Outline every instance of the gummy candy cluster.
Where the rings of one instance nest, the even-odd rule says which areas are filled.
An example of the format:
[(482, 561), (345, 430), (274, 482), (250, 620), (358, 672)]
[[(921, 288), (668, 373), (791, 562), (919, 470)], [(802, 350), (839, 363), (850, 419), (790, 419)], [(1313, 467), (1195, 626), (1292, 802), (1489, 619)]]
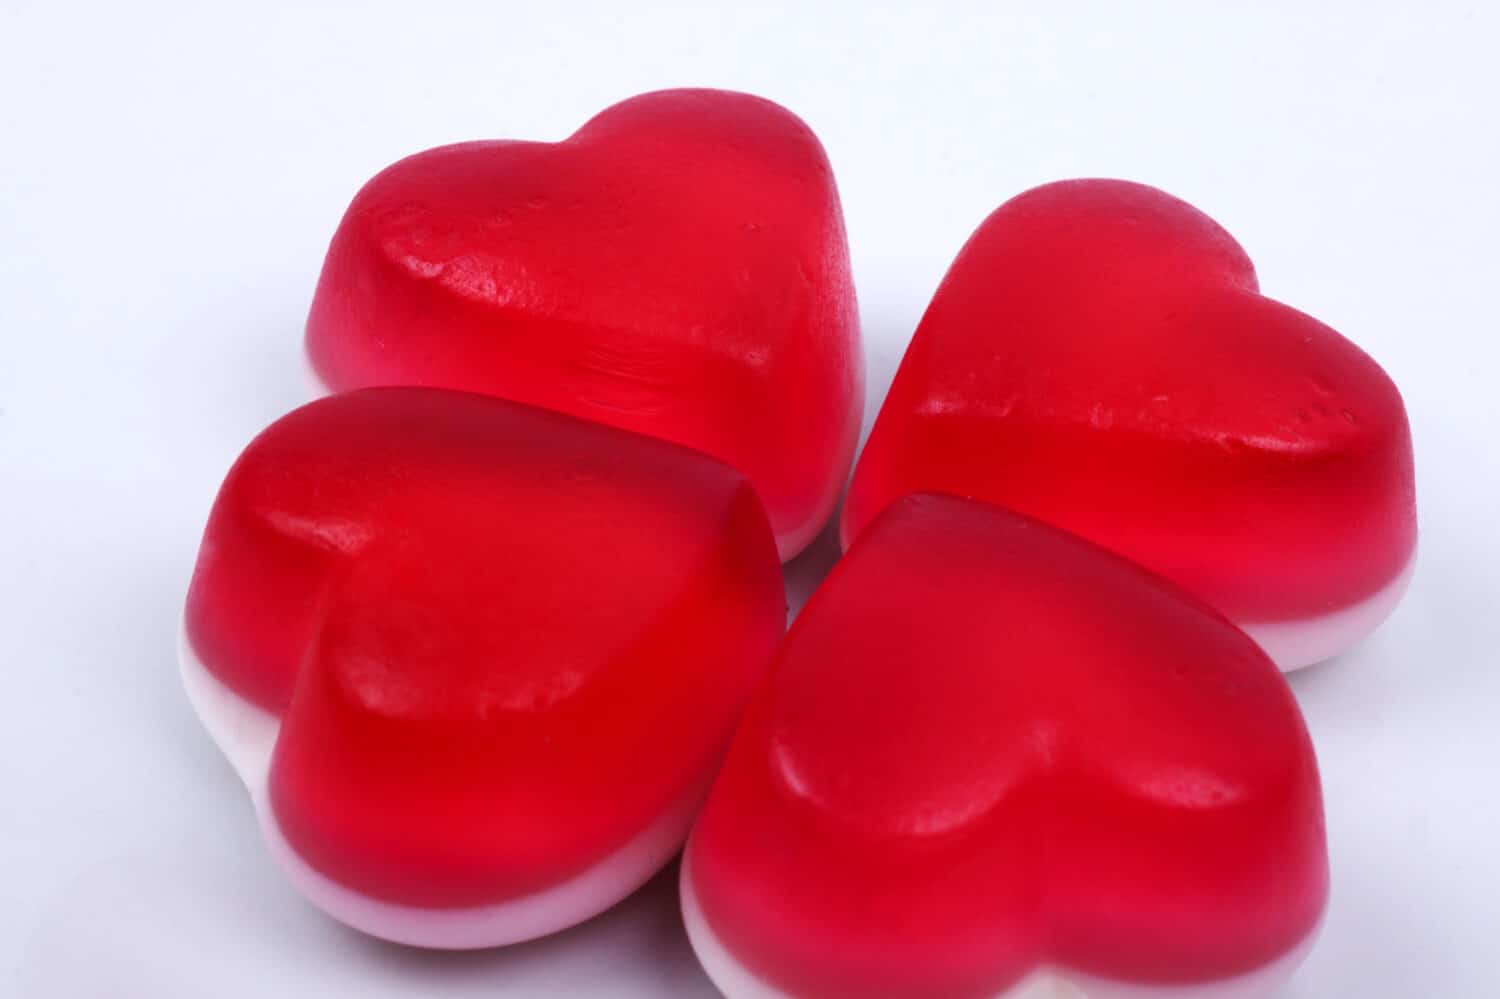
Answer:
[[(784, 108), (745, 94), (686, 89), (647, 94), (606, 109), (563, 142), (474, 141), (400, 160), (360, 189), (334, 235), (307, 322), (307, 358), (327, 395), (277, 420), (248, 445), (225, 479), (208, 521), (186, 606), (181, 665), (190, 700), (251, 791), (268, 847), (299, 891), (336, 918), (376, 936), (438, 949), (500, 946), (573, 926), (621, 900), (680, 853), (684, 924), (706, 972), (728, 997), (1011, 996), (1051, 984), (1100, 997), (1265, 995), (1291, 972), (1314, 939), (1329, 892), (1322, 801), (1312, 744), (1282, 672), (1336, 656), (1373, 629), (1402, 597), (1417, 536), (1410, 434), (1400, 393), (1375, 361), (1326, 325), (1261, 294), (1250, 258), (1214, 220), (1161, 190), (1117, 180), (1066, 180), (1019, 194), (986, 218), (956, 258), (921, 321), (856, 465), (865, 373), (844, 226), (831, 166), (811, 129)], [(787, 632), (781, 567), (827, 524), (849, 480), (839, 525), (845, 554)]]

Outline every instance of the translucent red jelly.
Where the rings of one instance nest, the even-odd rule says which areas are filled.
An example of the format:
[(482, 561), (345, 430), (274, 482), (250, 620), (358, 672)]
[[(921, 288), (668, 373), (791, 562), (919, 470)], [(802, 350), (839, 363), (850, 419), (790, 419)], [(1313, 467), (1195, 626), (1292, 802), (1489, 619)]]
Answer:
[(1400, 575), (1413, 553), (1416, 531), (1411, 442), (1401, 395), (1379, 366), (1350, 342), (1316, 320), (1260, 295), (1252, 264), (1230, 235), (1193, 207), (1152, 188), (1118, 181), (1084, 180), (1049, 184), (1008, 201), (982, 224), (954, 262), (918, 328), (856, 470), (841, 526), (849, 542), (889, 503), (908, 492), (937, 491), (986, 499), (1069, 529), (1159, 571), (1242, 623), (1293, 620), (1344, 608), (1370, 596)]
[(800, 615), (746, 716), (689, 844), (687, 871), (708, 924), (735, 959), (761, 978), (797, 995), (992, 996), (1044, 963), (1120, 980), (1166, 984), (1209, 981), (1257, 968), (1289, 951), (1314, 929), (1326, 900), (1327, 872), (1320, 788), (1313, 752), (1294, 699), (1275, 665), (1235, 626), (1172, 584), (1077, 537), (983, 503), (922, 494), (895, 502), (859, 539)]
[(485, 141), (442, 147), (404, 159), (379, 174), (356, 195), (333, 239), (308, 320), (307, 349), (316, 372), (334, 391), (381, 384), (432, 385), (483, 392), (558, 410), (691, 446), (743, 471), (762, 495), (784, 558), (801, 549), (826, 521), (847, 474), (862, 411), (863, 367), (845, 234), (832, 172), (816, 136), (792, 113), (760, 98), (719, 91), (682, 89), (639, 96), (600, 113), (563, 143)]
[(270, 776), (270, 800), (283, 834), (302, 858), (341, 884), (371, 896), (415, 905), (454, 906), (494, 901), (556, 884), (612, 853), (686, 795), (701, 793), (783, 629), (785, 607), (775, 546), (761, 503), (741, 476), (715, 460), (669, 443), (494, 398), (440, 390), (389, 387), (331, 397), (293, 412), (261, 434), (232, 467), (213, 508), (187, 603), (187, 635), (199, 659), (229, 689), (283, 718)]

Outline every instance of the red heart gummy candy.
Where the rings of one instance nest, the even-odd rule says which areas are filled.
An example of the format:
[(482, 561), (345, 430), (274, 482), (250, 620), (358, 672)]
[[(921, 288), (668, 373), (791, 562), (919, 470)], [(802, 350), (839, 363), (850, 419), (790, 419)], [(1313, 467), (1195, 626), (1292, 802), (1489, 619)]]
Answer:
[(1046, 185), (1007, 202), (983, 223), (956, 258), (915, 334), (854, 475), (842, 525), (847, 544), (891, 501), (910, 492), (936, 491), (987, 500), (1071, 530), (1160, 572), (1220, 609), (1252, 634), (1285, 669), (1309, 664), (1343, 650), (1379, 623), (1401, 597), (1412, 560), (1416, 527), (1410, 434), (1400, 393), (1376, 363), (1329, 327), (1259, 294), (1252, 263), (1229, 235), (1194, 208), (1155, 189), (1119, 181), (1083, 180)]
[(1090, 998), (1154, 995), (1217, 997), (1263, 995), (1295, 966), (1317, 928), (1328, 888), (1320, 784), (1311, 745), (1288, 684), (1261, 650), (1226, 619), (1167, 581), (1082, 539), (994, 506), (951, 497), (916, 494), (894, 503), (861, 536), (799, 616), (749, 708), (690, 840), (682, 877), (688, 932), (705, 966), (730, 999), (779, 996), (992, 997), (1057, 983), (1083, 989)]
[(847, 475), (862, 412), (863, 374), (855, 297), (837, 191), (823, 148), (806, 125), (784, 108), (747, 94), (681, 89), (639, 96), (603, 111), (562, 143), (487, 141), (443, 147), (408, 157), (380, 173), (356, 195), (333, 239), (307, 324), (307, 349), (316, 374), (335, 391), (381, 384), (429, 385), (483, 392), (562, 411), (694, 447), (743, 471), (762, 496), (785, 559), (806, 545), (826, 520)]
[(213, 508), (187, 602), (184, 672), (195, 706), (252, 790), (268, 842), (300, 889), (335, 916), (375, 935), (429, 946), (484, 946), (537, 936), (589, 917), (633, 890), (676, 852), (744, 705), (783, 630), (785, 605), (773, 538), (758, 498), (737, 471), (677, 445), (479, 394), (390, 387), (335, 396), (296, 410), (256, 437), (230, 471)]

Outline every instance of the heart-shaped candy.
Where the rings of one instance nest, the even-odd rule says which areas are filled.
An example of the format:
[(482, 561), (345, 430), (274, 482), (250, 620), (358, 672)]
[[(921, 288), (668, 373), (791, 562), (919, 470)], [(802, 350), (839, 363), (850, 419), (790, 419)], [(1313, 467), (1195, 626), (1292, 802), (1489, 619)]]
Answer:
[(798, 618), (753, 701), (691, 837), (683, 871), (684, 910), (693, 944), (712, 977), (729, 997), (978, 997), (1037, 995), (1228, 997), (1263, 995), (1295, 966), (1318, 926), (1328, 887), (1320, 786), (1312, 748), (1288, 684), (1263, 652), (1230, 622), (1169, 582), (1080, 538), (999, 508), (953, 497), (914, 495), (892, 504), (862, 535)]
[(863, 365), (845, 235), (832, 172), (817, 137), (792, 113), (758, 97), (719, 91), (681, 90), (642, 95), (605, 110), (562, 143), (487, 141), (443, 147), (406, 158), (380, 173), (358, 193), (333, 238), (307, 324), (307, 350), (316, 375), (333, 390), (404, 383), (472, 390), (551, 408), (697, 448), (744, 472), (763, 498), (783, 557), (794, 555), (818, 532), (846, 478), (862, 411)]
[(1416, 530), (1411, 441), (1401, 395), (1379, 366), (1350, 342), (1316, 320), (1260, 295), (1252, 264), (1232, 238), (1204, 214), (1158, 190), (1122, 181), (1086, 180), (1048, 184), (1009, 201), (987, 219), (957, 257), (915, 334), (854, 475), (842, 526), (847, 543), (894, 499), (911, 492), (938, 491), (987, 500), (1066, 528), (1158, 571), (1215, 606), (1251, 633), (1284, 669), (1302, 666), (1340, 652), (1377, 625), (1401, 597), (1413, 558)]
[(678, 445), (499, 399), (445, 390), (388, 387), (329, 397), (283, 417), (252, 442), (231, 470), (212, 509), (187, 602), (183, 674), (195, 706), (252, 791), (268, 842), (299, 888), (321, 907), (360, 929), (398, 941), (440, 947), (486, 946), (540, 935), (589, 917), (635, 889), (678, 849), (746, 700), (782, 633), (785, 607), (775, 545), (760, 502), (739, 472)]

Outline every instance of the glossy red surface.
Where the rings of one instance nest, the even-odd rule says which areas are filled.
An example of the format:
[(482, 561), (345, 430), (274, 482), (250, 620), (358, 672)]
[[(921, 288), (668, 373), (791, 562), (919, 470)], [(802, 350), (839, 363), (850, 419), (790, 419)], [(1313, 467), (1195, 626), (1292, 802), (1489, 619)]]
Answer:
[(783, 629), (785, 606), (775, 546), (760, 502), (741, 476), (717, 461), (672, 444), (498, 399), (442, 390), (388, 387), (331, 397), (290, 413), (255, 439), (232, 468), (213, 507), (187, 602), (188, 639), (207, 669), (240, 695), (283, 717), (270, 778), (271, 803), (283, 834), (303, 858), (336, 881), (371, 896), (419, 905), (452, 906), (495, 901), (560, 882), (622, 846), (668, 807), (703, 789)]
[(863, 363), (842, 217), (831, 169), (816, 136), (792, 113), (758, 97), (719, 91), (677, 90), (639, 96), (604, 111), (562, 143), (486, 141), (443, 147), (408, 157), (380, 173), (357, 194), (333, 239), (307, 323), (307, 347), (314, 369), (333, 390), (384, 384), (432, 385), (484, 392), (566, 412), (695, 447), (746, 473), (765, 503), (784, 558), (796, 553), (819, 531), (845, 481), (862, 413)]
[(1067, 528), (1170, 577), (1240, 622), (1281, 621), (1334, 611), (1369, 596), (1400, 574), (1414, 551), (1416, 526), (1411, 443), (1399, 391), (1375, 362), (1329, 327), (1259, 294), (1252, 264), (1232, 238), (1204, 214), (1159, 190), (1118, 181), (1086, 180), (1048, 184), (1009, 201), (987, 219), (959, 254), (918, 328), (856, 470), (842, 524), (847, 544), (891, 501), (911, 492), (934, 491), (982, 498)]
[(1288, 951), (1315, 927), (1326, 899), (1327, 875), (1321, 796), (1313, 751), (1292, 694), (1277, 669), (1241, 631), (1167, 581), (1076, 537), (996, 507), (951, 497), (917, 495), (896, 502), (860, 538), (797, 619), (738, 734), (689, 844), (688, 871), (708, 924), (743, 965), (792, 994), (825, 996), (992, 996), (1044, 962), (1140, 983), (1183, 983), (1216, 979), (1259, 966)]

